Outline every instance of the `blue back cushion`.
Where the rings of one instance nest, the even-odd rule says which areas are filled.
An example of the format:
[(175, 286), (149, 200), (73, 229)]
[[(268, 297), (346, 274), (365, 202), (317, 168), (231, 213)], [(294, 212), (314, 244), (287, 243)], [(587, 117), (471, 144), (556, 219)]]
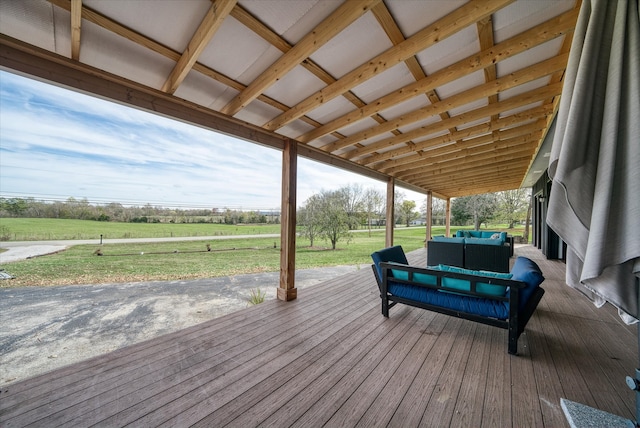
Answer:
[(406, 256), (401, 246), (393, 246), (375, 252), (371, 254), (372, 259), (376, 268), (378, 274), (378, 278), (382, 281), (382, 270), (380, 267), (380, 262), (394, 262), (407, 265), (408, 263)]
[(466, 244), (477, 245), (475, 244), (484, 245), (489, 245), (502, 246), (504, 242), (499, 239), (479, 238), (465, 238), (465, 242)]
[(442, 242), (459, 243), (463, 243), (465, 242), (464, 238), (456, 237), (435, 236), (434, 236), (432, 241)]
[(527, 286), (520, 290), (519, 302), (521, 307), (525, 303), (536, 289), (545, 279), (540, 269), (536, 263), (525, 257), (518, 257), (515, 262), (513, 268), (511, 269), (512, 279), (524, 282)]
[[(487, 277), (491, 278), (510, 279), (512, 278), (512, 274), (508, 273), (500, 273), (485, 271), (470, 270), (452, 266), (440, 265), (435, 269), (444, 271)], [(482, 283), (478, 282), (476, 285), (476, 292), (494, 296), (504, 296), (507, 290), (506, 286), (497, 285), (488, 283)], [(463, 279), (453, 278), (442, 278), (442, 285), (446, 287), (462, 291), (470, 291), (471, 285), (469, 281)]]

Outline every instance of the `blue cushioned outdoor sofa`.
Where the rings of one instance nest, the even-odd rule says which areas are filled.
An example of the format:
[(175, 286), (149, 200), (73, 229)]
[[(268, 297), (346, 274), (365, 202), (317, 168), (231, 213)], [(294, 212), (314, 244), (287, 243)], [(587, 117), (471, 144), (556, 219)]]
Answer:
[(518, 257), (510, 273), (500, 273), (485, 271), (476, 271), (444, 265), (426, 267), (410, 266), (401, 246), (394, 246), (375, 252), (371, 255), (374, 262), (372, 266), (380, 291), (383, 316), (389, 317), (389, 309), (400, 303), (503, 328), (508, 330), (508, 353), (517, 355), (517, 341), (544, 294), (544, 290), (539, 286), (545, 279), (536, 263), (526, 257)]

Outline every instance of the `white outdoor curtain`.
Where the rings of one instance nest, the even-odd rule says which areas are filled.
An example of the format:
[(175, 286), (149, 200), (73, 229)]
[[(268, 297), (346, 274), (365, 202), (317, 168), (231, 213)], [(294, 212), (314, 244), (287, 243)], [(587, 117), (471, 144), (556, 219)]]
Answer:
[(567, 284), (580, 290), (600, 306), (608, 301), (617, 307), (622, 318), (628, 323), (639, 321), (640, 247), (640, 20), (638, 0), (583, 0), (573, 40), (560, 103), (548, 174), (553, 180), (546, 222), (568, 245), (566, 277)]

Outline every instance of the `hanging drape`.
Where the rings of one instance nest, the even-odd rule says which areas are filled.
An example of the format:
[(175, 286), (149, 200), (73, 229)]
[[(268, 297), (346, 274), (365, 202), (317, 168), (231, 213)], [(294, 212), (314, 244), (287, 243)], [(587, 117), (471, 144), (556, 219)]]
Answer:
[(580, 290), (600, 306), (607, 301), (616, 306), (624, 320), (629, 323), (639, 320), (640, 248), (640, 20), (638, 0), (583, 0), (573, 40), (559, 108), (549, 167), (549, 175), (553, 180), (546, 223), (568, 244), (566, 283)]

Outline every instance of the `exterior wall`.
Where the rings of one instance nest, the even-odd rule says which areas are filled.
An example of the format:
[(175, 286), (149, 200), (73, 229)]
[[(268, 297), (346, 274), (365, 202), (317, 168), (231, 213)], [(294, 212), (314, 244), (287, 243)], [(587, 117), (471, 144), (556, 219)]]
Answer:
[(532, 243), (549, 259), (565, 259), (565, 250), (566, 246), (559, 236), (546, 224), (546, 218), (548, 207), (548, 201), (552, 183), (546, 171), (532, 188)]

